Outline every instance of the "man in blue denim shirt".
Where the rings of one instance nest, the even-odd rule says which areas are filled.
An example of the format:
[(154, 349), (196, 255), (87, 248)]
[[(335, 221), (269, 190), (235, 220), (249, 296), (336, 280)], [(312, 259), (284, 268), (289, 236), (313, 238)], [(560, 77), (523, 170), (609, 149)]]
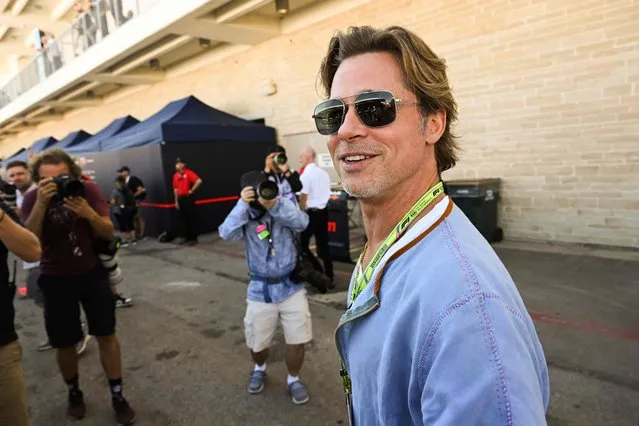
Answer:
[(316, 107), (313, 115), (319, 133), (327, 136), (327, 145), (344, 189), (360, 202), (367, 240), (350, 283), (346, 310), (336, 330), (336, 343), (343, 366), (341, 371), (351, 422), (357, 426), (395, 425), (408, 426), (543, 426), (550, 396), (548, 370), (543, 350), (533, 323), (514, 281), (488, 242), (442, 189), (441, 174), (455, 165), (459, 147), (451, 126), (456, 121), (457, 107), (446, 74), (446, 64), (416, 34), (397, 26), (388, 28), (353, 27), (332, 37), (319, 74), (329, 99)]
[(256, 364), (249, 377), (248, 391), (254, 395), (263, 391), (268, 351), (280, 317), (287, 345), (285, 358), (288, 371), (287, 388), (294, 404), (305, 404), (309, 399), (309, 391), (299, 378), (304, 356), (305, 344), (312, 340), (312, 323), (304, 285), (291, 282), (291, 276), (296, 266), (297, 252), (295, 241), (296, 233), (306, 229), (309, 217), (286, 197), (281, 195), (272, 200), (257, 197), (253, 186), (245, 186), (236, 205), (219, 228), (220, 237), (225, 240), (244, 240), (249, 270), (251, 277), (247, 292), (247, 308), (244, 320), (246, 343)]

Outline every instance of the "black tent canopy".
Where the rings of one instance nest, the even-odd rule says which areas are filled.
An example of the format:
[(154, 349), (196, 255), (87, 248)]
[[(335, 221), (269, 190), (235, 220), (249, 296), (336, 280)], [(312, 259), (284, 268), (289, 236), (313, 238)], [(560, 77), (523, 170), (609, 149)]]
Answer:
[(49, 136), (39, 139), (32, 143), (30, 147), (25, 149), (24, 147), (20, 149), (10, 157), (3, 162), (5, 168), (9, 162), (20, 160), (26, 162), (28, 161), (28, 155), (29, 151), (34, 153), (38, 153), (42, 151), (55, 145), (58, 141), (57, 139)]
[(83, 130), (79, 130), (70, 133), (62, 139), (56, 144), (56, 148), (65, 149), (80, 145), (84, 141), (90, 138), (92, 135), (88, 133)]
[(201, 233), (215, 231), (231, 209), (240, 192), (240, 177), (246, 171), (263, 168), (267, 147), (276, 145), (276, 133), (274, 128), (251, 122), (216, 109), (202, 102), (193, 95), (170, 103), (150, 117), (109, 138), (103, 139), (100, 143), (103, 151), (79, 156), (78, 161), (88, 175), (93, 177), (107, 196), (112, 192), (118, 168), (128, 166), (131, 170), (131, 174), (141, 178), (145, 185), (147, 196), (140, 208), (147, 224), (147, 235), (156, 236), (165, 231), (180, 233), (181, 229), (178, 213), (174, 206), (174, 195), (172, 184), (176, 157), (180, 158), (203, 179), (203, 184), (196, 194), (197, 229)]
[(96, 152), (102, 151), (102, 142), (131, 127), (140, 121), (130, 115), (126, 115), (126, 116), (115, 119), (104, 128), (91, 137), (84, 140), (80, 143), (64, 149), (71, 154), (76, 154)]
[(208, 142), (216, 140), (247, 142), (274, 138), (274, 129), (236, 117), (211, 107), (193, 96), (188, 97), (172, 102), (154, 115), (110, 139), (103, 146), (103, 151), (111, 151), (141, 146), (150, 144), (180, 142)]

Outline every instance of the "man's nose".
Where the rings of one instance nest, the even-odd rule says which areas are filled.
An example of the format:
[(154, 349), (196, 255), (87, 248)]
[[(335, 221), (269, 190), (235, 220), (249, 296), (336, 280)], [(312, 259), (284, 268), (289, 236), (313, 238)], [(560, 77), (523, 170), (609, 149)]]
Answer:
[(367, 129), (360, 120), (354, 107), (350, 105), (347, 109), (345, 117), (343, 122), (338, 130), (337, 135), (340, 139), (347, 141), (365, 135)]

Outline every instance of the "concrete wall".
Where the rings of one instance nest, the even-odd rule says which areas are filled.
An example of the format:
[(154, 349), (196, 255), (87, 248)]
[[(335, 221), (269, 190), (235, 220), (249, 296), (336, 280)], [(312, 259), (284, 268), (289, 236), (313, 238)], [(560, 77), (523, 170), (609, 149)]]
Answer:
[[(36, 130), (0, 147), (6, 155), (42, 136), (62, 137), (77, 128), (96, 133), (113, 118), (129, 113), (142, 120), (172, 100), (191, 94), (220, 109), (246, 118), (265, 118), (268, 125), (277, 127), (282, 144), (288, 147), (295, 158), (299, 143), (312, 144), (321, 152), (326, 152), (325, 139), (315, 133), (311, 117), (313, 106), (320, 100), (315, 88), (318, 66), (332, 33), (349, 25), (364, 24), (383, 25), (400, 24), (418, 32), (449, 63), (449, 76), (460, 107), (460, 123), (457, 128), (464, 151), (457, 167), (445, 175), (446, 179), (486, 177), (501, 177), (503, 181), (500, 223), (508, 239), (567, 242), (639, 247), (639, 24), (639, 0), (556, 1), (526, 0), (445, 0), (422, 2), (402, 0), (373, 0), (351, 10), (251, 48), (237, 48), (224, 55), (213, 55), (169, 72), (169, 81), (124, 92), (105, 106), (77, 111), (59, 122), (45, 123)], [(271, 81), (277, 85), (277, 94), (263, 96), (262, 87)]]

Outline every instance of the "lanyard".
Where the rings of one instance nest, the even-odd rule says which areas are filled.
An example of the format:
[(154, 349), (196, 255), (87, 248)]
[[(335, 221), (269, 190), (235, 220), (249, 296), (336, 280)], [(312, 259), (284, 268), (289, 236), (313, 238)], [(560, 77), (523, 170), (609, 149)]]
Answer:
[[(379, 265), (383, 256), (394, 243), (402, 236), (414, 219), (428, 207), (435, 199), (440, 194), (444, 192), (443, 185), (441, 181), (426, 192), (413, 206), (397, 224), (374, 255), (372, 260), (364, 272), (360, 274), (362, 260), (363, 256), (366, 251), (366, 246), (361, 254), (355, 267), (355, 275), (353, 287), (350, 297), (350, 306), (370, 281), (375, 268)], [(351, 380), (344, 363), (342, 359), (340, 374), (346, 397), (346, 403), (350, 425), (354, 425), (354, 415), (352, 403), (352, 385)]]
[(439, 194), (443, 192), (443, 184), (441, 181), (426, 192), (412, 207), (398, 223), (381, 245), (364, 271), (360, 274), (362, 260), (367, 248), (367, 243), (361, 254), (355, 268), (355, 277), (353, 286), (350, 297), (350, 304), (352, 304), (359, 294), (363, 291), (370, 281), (374, 271), (389, 248), (402, 236), (414, 219), (428, 207)]

